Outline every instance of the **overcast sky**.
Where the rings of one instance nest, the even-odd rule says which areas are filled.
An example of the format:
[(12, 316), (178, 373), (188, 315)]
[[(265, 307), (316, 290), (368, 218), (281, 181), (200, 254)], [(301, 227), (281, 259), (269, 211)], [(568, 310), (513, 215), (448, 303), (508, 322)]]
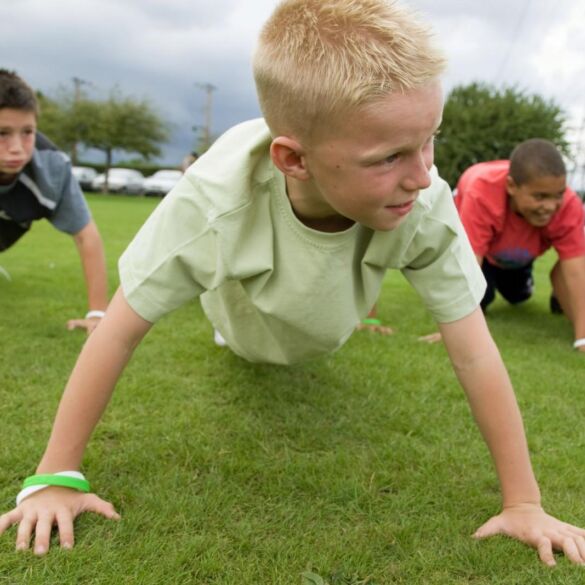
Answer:
[[(75, 76), (89, 83), (84, 88), (92, 97), (105, 98), (116, 84), (124, 94), (148, 99), (162, 117), (172, 124), (172, 140), (164, 149), (163, 162), (175, 165), (198, 141), (192, 126), (205, 124), (205, 92), (198, 84), (213, 84), (212, 133), (217, 135), (236, 123), (259, 115), (251, 72), (250, 58), (259, 29), (276, 4), (278, 0), (0, 0), (0, 66), (17, 70), (33, 87), (51, 95), (60, 85), (72, 87)], [(481, 81), (498, 85), (513, 85), (555, 101), (570, 114), (577, 139), (585, 111), (585, 2), (579, 0), (404, 0), (406, 4), (418, 9), (433, 27), (449, 58), (449, 69), (445, 78), (446, 92), (455, 85)]]

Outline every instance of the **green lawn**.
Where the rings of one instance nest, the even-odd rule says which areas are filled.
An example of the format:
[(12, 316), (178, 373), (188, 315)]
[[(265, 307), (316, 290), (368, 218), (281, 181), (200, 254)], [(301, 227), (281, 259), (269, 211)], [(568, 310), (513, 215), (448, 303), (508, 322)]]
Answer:
[[(511, 584), (584, 583), (585, 573), (561, 557), (555, 570), (541, 566), (534, 551), (501, 536), (478, 544), (469, 535), (499, 507), (498, 485), (489, 458), (442, 347), (420, 344), (416, 337), (435, 328), (419, 301), (399, 274), (391, 273), (386, 280), (380, 304), (381, 318), (396, 328), (396, 334), (386, 339), (360, 331), (335, 355), (290, 368), (248, 364), (212, 343), (212, 331), (197, 302), (181, 308), (156, 326), (138, 350), (88, 448), (83, 469), (98, 494), (114, 503), (123, 516), (119, 524), (87, 514), (77, 522), (76, 548), (68, 553), (55, 548), (44, 558), (14, 551), (15, 529), (0, 538), (0, 584), (191, 584), (252, 585)], [(0, 277), (0, 415), (0, 503), (8, 511), (24, 477), (32, 474), (45, 446), (61, 391), (85, 337), (82, 333), (65, 331), (65, 320), (85, 313), (85, 295), (74, 243), (43, 221), (15, 247), (0, 256), (0, 264), (12, 274), (12, 283)], [(584, 357), (571, 350), (572, 331), (565, 319), (548, 314), (548, 270), (554, 257), (548, 255), (538, 263), (536, 297), (521, 307), (511, 308), (498, 300), (490, 311), (489, 323), (510, 371), (525, 418), (533, 460), (548, 510), (568, 521), (585, 525), (583, 482), (585, 436)], [(117, 284), (116, 260), (158, 200), (139, 198), (88, 196), (106, 244), (112, 293)]]

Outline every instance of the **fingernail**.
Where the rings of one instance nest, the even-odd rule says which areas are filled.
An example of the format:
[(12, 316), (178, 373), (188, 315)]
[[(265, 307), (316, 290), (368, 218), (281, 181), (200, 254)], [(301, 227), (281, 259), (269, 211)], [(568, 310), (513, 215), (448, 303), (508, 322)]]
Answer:
[(70, 542), (66, 542), (62, 544), (62, 548), (68, 550), (72, 549), (72, 543)]
[(40, 555), (44, 554), (46, 551), (45, 547), (41, 546), (37, 546), (36, 548), (35, 546), (35, 554)]
[(26, 549), (26, 544), (24, 543), (18, 543), (16, 546), (16, 550), (18, 551), (22, 551)]

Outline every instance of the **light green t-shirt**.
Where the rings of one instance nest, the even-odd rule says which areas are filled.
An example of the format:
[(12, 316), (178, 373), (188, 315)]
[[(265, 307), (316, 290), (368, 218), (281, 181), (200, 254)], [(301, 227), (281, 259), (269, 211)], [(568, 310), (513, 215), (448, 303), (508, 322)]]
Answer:
[(400, 226), (391, 232), (375, 231), (357, 224), (342, 232), (326, 233), (308, 228), (296, 218), (286, 194), (285, 178), (269, 159), (270, 134), (263, 120), (253, 120), (232, 128), (202, 156), (152, 214), (120, 259), (120, 278), (127, 301), (141, 317), (152, 322), (200, 294), (204, 311), (235, 353), (250, 361), (289, 364), (340, 348), (376, 301), (386, 269), (399, 269), (419, 293), (428, 309), (438, 322), (450, 322), (466, 316), (477, 307), (485, 291), (484, 279), (458, 217), (448, 185), (432, 170), (432, 186), (421, 193), (413, 209)]

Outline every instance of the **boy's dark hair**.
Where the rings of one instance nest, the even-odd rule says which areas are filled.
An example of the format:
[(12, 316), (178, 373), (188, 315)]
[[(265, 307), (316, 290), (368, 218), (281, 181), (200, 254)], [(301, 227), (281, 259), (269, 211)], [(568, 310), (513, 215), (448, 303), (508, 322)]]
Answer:
[(516, 184), (520, 185), (528, 183), (536, 178), (550, 176), (561, 177), (566, 175), (566, 168), (560, 152), (552, 142), (543, 139), (535, 138), (524, 141), (515, 147), (510, 157), (510, 165), (509, 174)]
[(32, 112), (38, 115), (38, 103), (33, 89), (21, 78), (15, 72), (0, 68), (0, 109), (7, 108)]

